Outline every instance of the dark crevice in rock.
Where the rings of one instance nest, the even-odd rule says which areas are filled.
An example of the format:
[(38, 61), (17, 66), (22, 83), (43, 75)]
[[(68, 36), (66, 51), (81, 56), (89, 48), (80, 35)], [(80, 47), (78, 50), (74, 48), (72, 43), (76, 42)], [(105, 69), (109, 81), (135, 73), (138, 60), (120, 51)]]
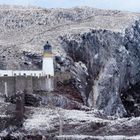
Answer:
[(124, 91), (122, 91), (121, 95), (121, 99), (124, 106), (127, 112), (128, 116), (133, 116), (137, 117), (140, 116), (140, 83), (137, 83), (137, 84), (129, 86), (130, 87), (126, 90)]

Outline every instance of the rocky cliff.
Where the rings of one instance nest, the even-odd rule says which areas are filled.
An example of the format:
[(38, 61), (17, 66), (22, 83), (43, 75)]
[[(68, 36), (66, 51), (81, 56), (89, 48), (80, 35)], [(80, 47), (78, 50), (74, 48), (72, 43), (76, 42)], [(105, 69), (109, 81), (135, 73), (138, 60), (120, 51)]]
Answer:
[(63, 9), (44, 9), (32, 7), (8, 6), (0, 6), (0, 28), (1, 32), (0, 36), (1, 54), (0, 58), (1, 64), (1, 69), (41, 69), (41, 59), (42, 47), (48, 39), (53, 46), (54, 54), (63, 58), (64, 64), (63, 66), (66, 71), (69, 64), (71, 73), (75, 79), (75, 83), (81, 94), (86, 105), (102, 109), (109, 115), (118, 114), (122, 116), (127, 112), (123, 104), (125, 101), (120, 98), (126, 96), (127, 90), (139, 82), (139, 20), (140, 14), (127, 12), (105, 10), (101, 10), (85, 7), (81, 8)]
[[(129, 112), (129, 116), (132, 112), (136, 115), (140, 114), (139, 113), (139, 102), (135, 102), (134, 96), (139, 96), (139, 92), (135, 93), (135, 95), (129, 92), (127, 95), (127, 90), (129, 90), (134, 86), (139, 84), (139, 80), (140, 76), (139, 71), (140, 64), (139, 62), (140, 58), (139, 45), (139, 38), (140, 28), (139, 21), (137, 21), (131, 26), (125, 29), (125, 33), (116, 33), (111, 31), (105, 30), (96, 30), (94, 29), (90, 31), (83, 34), (72, 34), (71, 36), (67, 35), (62, 38), (62, 43), (68, 55), (72, 58), (73, 64), (71, 68), (71, 71), (75, 77), (78, 75), (79, 81), (77, 78), (76, 82), (78, 86), (79, 90), (81, 90), (81, 94), (84, 91), (83, 97), (88, 105), (99, 109), (103, 109), (107, 115), (118, 115), (123, 116)], [(75, 72), (73, 69), (73, 67), (79, 69)], [(129, 110), (133, 105), (133, 110)], [(123, 107), (122, 101), (125, 105)], [(81, 77), (81, 72), (83, 72)], [(138, 88), (133, 88), (135, 90)], [(135, 109), (135, 113), (133, 112)], [(79, 68), (80, 66), (81, 70)], [(136, 92), (132, 91), (130, 92)]]
[(23, 51), (28, 52), (28, 51), (34, 53), (34, 52), (38, 53), (42, 53), (42, 46), (48, 40), (53, 45), (54, 49), (54, 53), (64, 54), (63, 50), (61, 49), (61, 45), (59, 40), (59, 36), (63, 36), (66, 34), (71, 34), (71, 33), (75, 34), (87, 32), (91, 29), (103, 29), (110, 30), (114, 32), (124, 32), (126, 28), (132, 24), (135, 20), (139, 19), (139, 14), (137, 13), (122, 12), (118, 11), (102, 10), (95, 9), (87, 7), (80, 8), (64, 9), (45, 9), (30, 7), (26, 7), (4, 6), (0, 6), (0, 27), (1, 35), (0, 33), (1, 56), (2, 58), (0, 59), (3, 63), (2, 67), (7, 68), (12, 68), (19, 69), (21, 68), (20, 64), (25, 60), (22, 56)]
[[(48, 40), (53, 47), (53, 52), (55, 56), (55, 68), (57, 72), (68, 72), (71, 74), (72, 78), (71, 84), (66, 86), (60, 84), (54, 93), (48, 95), (44, 95), (41, 97), (45, 106), (49, 102), (55, 105), (67, 109), (76, 109), (85, 110), (96, 109), (102, 112), (99, 116), (105, 116), (101, 119), (107, 119), (105, 123), (101, 121), (100, 126), (91, 119), (93, 126), (86, 120), (78, 120), (78, 123), (76, 122), (78, 118), (71, 118), (76, 123), (70, 123), (66, 115), (63, 123), (66, 125), (68, 121), (70, 130), (74, 129), (71, 133), (64, 124), (65, 133), (68, 134), (76, 133), (74, 134), (89, 134), (89, 131), (97, 131), (93, 134), (97, 135), (101, 134), (109, 135), (113, 133), (113, 128), (118, 128), (111, 120), (111, 128), (106, 116), (124, 117), (125, 116), (140, 116), (140, 96), (139, 92), (140, 78), (140, 44), (139, 46), (140, 38), (140, 13), (135, 13), (116, 11), (95, 9), (87, 7), (66, 9), (45, 9), (33, 7), (9, 6), (0, 6), (0, 69), (41, 69), (42, 59), (41, 59), (43, 47), (42, 47)], [(28, 123), (31, 123), (31, 129), (36, 128), (32, 124), (40, 109), (27, 108), (27, 110), (35, 110), (24, 123), (24, 129), (28, 129)], [(49, 129), (58, 133), (58, 124), (56, 130), (54, 125), (55, 118), (59, 119), (59, 114), (54, 112), (56, 110), (50, 111), (47, 107), (47, 109), (42, 108), (42, 114), (52, 115), (54, 120), (53, 122), (46, 122), (49, 123), (53, 123), (53, 127)], [(93, 118), (89, 114), (97, 114), (94, 112), (83, 112), (80, 117), (84, 114), (85, 118)], [(114, 133), (121, 134), (123, 124), (119, 127), (120, 132), (114, 131)], [(43, 120), (36, 125), (46, 125), (44, 123), (46, 119)], [(86, 133), (84, 128), (88, 128)], [(132, 124), (131, 129), (135, 126)], [(106, 128), (111, 130), (105, 131)], [(139, 127), (136, 134), (138, 135)], [(124, 127), (128, 123), (124, 123)], [(121, 121), (117, 123), (120, 125)], [(105, 134), (101, 133), (102, 130)], [(65, 115), (65, 109), (63, 112)], [(43, 126), (47, 128), (49, 126)]]

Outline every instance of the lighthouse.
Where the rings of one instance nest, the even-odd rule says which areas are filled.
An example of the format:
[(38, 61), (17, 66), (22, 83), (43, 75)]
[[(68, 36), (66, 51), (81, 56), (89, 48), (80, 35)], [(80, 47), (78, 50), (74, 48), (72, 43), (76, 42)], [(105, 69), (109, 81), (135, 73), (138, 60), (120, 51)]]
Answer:
[(47, 42), (44, 46), (43, 59), (43, 63), (42, 70), (44, 75), (47, 76), (47, 75), (54, 76), (54, 67), (53, 60), (52, 47), (49, 43), (48, 40)]
[(3, 93), (7, 97), (11, 96), (20, 91), (25, 92), (27, 93), (25, 94), (30, 94), (36, 91), (43, 91), (50, 92), (54, 90), (54, 79), (55, 81), (54, 74), (54, 66), (53, 61), (52, 46), (47, 42), (43, 47), (43, 57), (42, 70), (0, 70), (0, 93)]

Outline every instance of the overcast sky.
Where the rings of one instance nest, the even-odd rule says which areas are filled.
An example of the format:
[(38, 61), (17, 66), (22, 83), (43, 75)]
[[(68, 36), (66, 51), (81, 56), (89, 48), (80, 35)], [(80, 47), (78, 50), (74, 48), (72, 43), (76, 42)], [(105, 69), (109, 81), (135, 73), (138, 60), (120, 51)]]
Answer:
[(0, 4), (4, 4), (17, 5), (27, 5), (25, 6), (31, 5), (40, 7), (53, 8), (59, 7), (66, 8), (78, 6), (88, 6), (96, 8), (109, 9), (113, 9), (122, 10), (131, 11), (140, 12), (140, 0), (0, 0)]

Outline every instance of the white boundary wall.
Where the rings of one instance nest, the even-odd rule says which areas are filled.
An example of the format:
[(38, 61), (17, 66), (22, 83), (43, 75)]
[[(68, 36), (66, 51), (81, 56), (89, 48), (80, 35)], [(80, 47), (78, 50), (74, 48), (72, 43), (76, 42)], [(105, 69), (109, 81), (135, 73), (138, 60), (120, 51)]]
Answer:
[(34, 76), (32, 77), (36, 76), (34, 77), (38, 76), (36, 77), (45, 76), (54, 76), (54, 71), (53, 58), (43, 58), (43, 70), (38, 71), (26, 70), (0, 70), (0, 77), (6, 76), (10, 76), (8, 77), (13, 76)]
[(13, 76), (13, 71), (11, 70), (0, 70), (0, 77), (5, 76)]
[(43, 75), (43, 71), (13, 71), (13, 75), (11, 76), (35, 76), (40, 77), (41, 76), (46, 76), (44, 75)]
[(10, 70), (0, 70), (0, 77), (6, 76), (10, 76), (8, 77), (13, 76), (31, 76), (35, 77), (33, 76), (37, 77), (44, 76), (48, 76), (42, 71), (27, 71), (21, 70), (23, 71), (14, 70), (16, 71)]

